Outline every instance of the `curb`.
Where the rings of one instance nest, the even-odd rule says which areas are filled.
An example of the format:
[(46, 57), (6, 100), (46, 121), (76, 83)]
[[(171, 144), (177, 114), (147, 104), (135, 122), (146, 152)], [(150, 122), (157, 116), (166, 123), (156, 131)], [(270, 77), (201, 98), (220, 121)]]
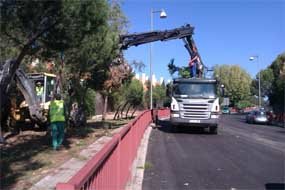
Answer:
[(131, 170), (131, 176), (129, 182), (128, 182), (126, 187), (125, 190), (141, 190), (144, 176), (144, 169), (147, 152), (149, 139), (152, 129), (153, 129), (152, 124), (147, 127), (147, 128), (142, 139), (139, 147), (137, 152), (137, 156), (133, 162), (133, 164)]

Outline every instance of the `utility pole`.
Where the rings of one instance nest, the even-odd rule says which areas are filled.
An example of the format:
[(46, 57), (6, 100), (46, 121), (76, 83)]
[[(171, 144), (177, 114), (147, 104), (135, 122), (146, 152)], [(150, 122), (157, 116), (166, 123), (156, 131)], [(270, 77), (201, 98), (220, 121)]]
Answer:
[[(150, 64), (149, 62), (150, 70), (150, 108), (152, 111), (153, 107), (153, 93), (152, 74), (153, 76), (152, 71), (152, 43), (150, 43)], [(153, 29), (153, 14), (156, 13), (160, 13), (160, 18), (162, 18), (162, 19), (167, 17), (166, 12), (162, 9), (158, 11), (154, 11), (151, 7), (150, 16), (150, 29), (152, 33)]]
[(255, 56), (252, 56), (248, 59), (251, 61), (256, 60), (257, 61), (258, 69), (258, 89), (259, 93), (258, 91), (259, 95), (259, 108), (261, 108), (261, 83), (260, 79), (261, 81), (260, 72), (261, 74), (260, 70), (259, 61), (259, 56), (257, 55), (253, 55)]

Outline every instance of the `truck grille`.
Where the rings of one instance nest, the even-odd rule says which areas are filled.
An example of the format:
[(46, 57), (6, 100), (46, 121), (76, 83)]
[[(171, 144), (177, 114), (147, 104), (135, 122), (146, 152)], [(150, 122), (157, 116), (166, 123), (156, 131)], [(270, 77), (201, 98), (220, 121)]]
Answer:
[(209, 106), (211, 105), (204, 103), (196, 103), (198, 104), (190, 103), (192, 104), (186, 103), (182, 103), (181, 105), (180, 103), (181, 116), (182, 118), (189, 119), (209, 119), (210, 115), (210, 110)]

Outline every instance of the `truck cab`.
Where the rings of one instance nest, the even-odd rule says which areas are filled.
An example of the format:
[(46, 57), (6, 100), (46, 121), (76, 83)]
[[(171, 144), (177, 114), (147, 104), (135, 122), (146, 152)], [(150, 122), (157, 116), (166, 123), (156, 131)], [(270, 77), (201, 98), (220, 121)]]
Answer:
[(183, 79), (174, 79), (173, 82), (171, 97), (171, 111), (170, 120), (173, 128), (176, 128), (180, 126), (199, 127), (205, 128), (209, 128), (210, 133), (217, 134), (218, 123), (220, 111), (219, 100), (217, 96), (217, 81), (213, 79), (207, 79), (195, 78), (187, 79), (181, 78)]

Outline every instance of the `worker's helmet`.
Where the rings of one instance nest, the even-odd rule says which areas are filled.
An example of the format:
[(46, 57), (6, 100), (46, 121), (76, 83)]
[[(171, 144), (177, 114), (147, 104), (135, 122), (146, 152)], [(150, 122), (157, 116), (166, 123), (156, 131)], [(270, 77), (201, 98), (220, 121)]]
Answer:
[(41, 81), (37, 81), (36, 84), (38, 85), (42, 85), (42, 82)]

